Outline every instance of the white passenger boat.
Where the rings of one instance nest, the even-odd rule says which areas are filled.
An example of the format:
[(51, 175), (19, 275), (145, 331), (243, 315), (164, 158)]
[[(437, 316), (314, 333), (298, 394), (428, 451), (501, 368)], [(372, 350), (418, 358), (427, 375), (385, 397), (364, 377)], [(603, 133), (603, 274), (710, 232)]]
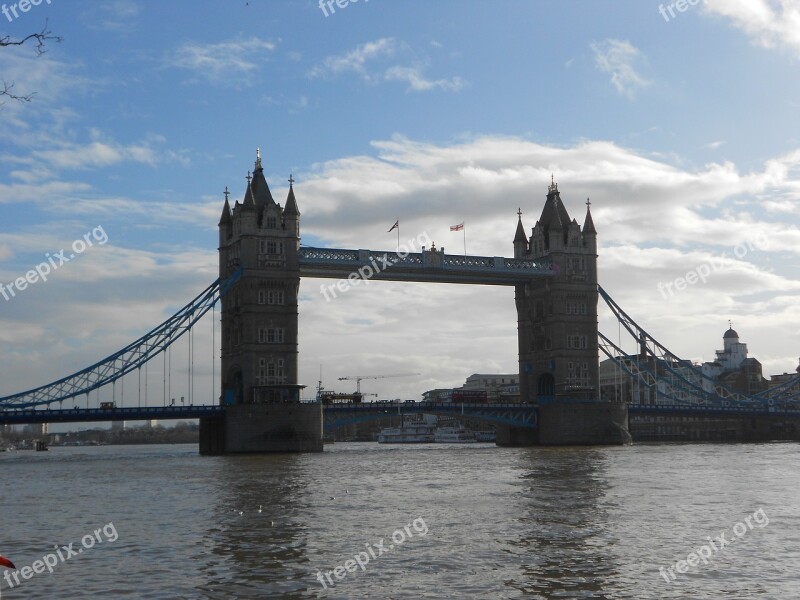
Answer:
[(476, 441), (474, 434), (465, 430), (463, 427), (439, 427), (436, 431), (434, 438), (437, 443), (475, 443)]
[(413, 422), (409, 423), (404, 423), (399, 427), (384, 428), (378, 436), (378, 442), (383, 444), (396, 443), (434, 443), (434, 439), (435, 425), (423, 422)]
[(475, 431), (474, 435), (477, 442), (496, 442), (497, 435), (495, 430), (485, 430), (483, 431)]

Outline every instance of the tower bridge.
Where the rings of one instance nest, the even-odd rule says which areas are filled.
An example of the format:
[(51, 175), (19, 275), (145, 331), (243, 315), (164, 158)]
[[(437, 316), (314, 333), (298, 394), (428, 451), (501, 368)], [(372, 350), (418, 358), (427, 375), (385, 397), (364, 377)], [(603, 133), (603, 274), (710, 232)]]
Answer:
[(299, 406), (298, 355), (298, 291), (301, 277), (338, 278), (343, 286), (360, 279), (514, 286), (517, 311), (521, 401), (526, 404), (566, 397), (581, 402), (548, 402), (540, 408), (538, 440), (527, 427), (504, 427), (497, 438), (504, 444), (624, 443), (629, 439), (625, 404), (600, 402), (598, 377), (597, 284), (597, 236), (588, 199), (583, 227), (568, 214), (554, 180), (549, 187), (541, 216), (527, 236), (519, 210), (513, 257), (454, 256), (432, 246), (419, 252), (301, 247), (300, 242), (300, 214), (292, 180), (283, 207), (275, 201), (267, 183), (258, 151), (252, 177), (249, 172), (243, 200), (231, 206), (227, 191), (219, 223), (220, 281), (241, 269), (242, 276), (221, 299), (222, 342), (221, 355), (222, 398), (228, 409), (224, 419), (207, 420), (201, 428), (202, 452), (293, 450), (321, 450), (321, 409)]
[[(292, 179), (284, 205), (277, 203), (268, 188), (259, 151), (242, 200), (231, 205), (227, 188), (219, 225), (219, 278), (173, 316), (125, 348), (68, 377), (0, 399), (0, 424), (159, 418), (200, 418), (202, 454), (322, 450), (323, 411), (327, 428), (393, 413), (428, 411), (440, 414), (460, 414), (497, 423), (499, 445), (619, 444), (629, 442), (628, 409), (637, 421), (652, 424), (658, 419), (731, 420), (750, 430), (759, 429), (753, 419), (763, 418), (762, 434), (769, 437), (776, 431), (796, 431), (800, 418), (800, 375), (785, 377), (780, 384), (750, 396), (730, 389), (670, 351), (640, 326), (597, 284), (597, 235), (588, 198), (583, 225), (569, 215), (555, 181), (550, 181), (540, 217), (527, 233), (519, 210), (512, 257), (448, 255), (433, 246), (416, 251), (321, 248), (300, 246), (300, 214)], [(442, 404), (331, 406), (299, 401), (303, 386), (298, 379), (298, 292), (301, 277), (339, 280), (332, 290), (358, 279), (512, 286), (517, 310), (520, 398), (517, 405), (491, 406)], [(173, 343), (196, 325), (201, 316), (221, 305), (220, 402), (208, 405), (177, 406), (162, 407), (88, 407), (88, 392), (112, 385), (158, 356), (165, 356)], [(647, 403), (629, 404), (615, 393), (612, 401), (601, 401), (598, 355), (601, 351), (615, 362), (620, 378), (625, 377)], [(598, 332), (598, 301), (602, 298), (636, 350), (631, 353)], [(61, 409), (63, 401), (86, 395), (87, 409)]]

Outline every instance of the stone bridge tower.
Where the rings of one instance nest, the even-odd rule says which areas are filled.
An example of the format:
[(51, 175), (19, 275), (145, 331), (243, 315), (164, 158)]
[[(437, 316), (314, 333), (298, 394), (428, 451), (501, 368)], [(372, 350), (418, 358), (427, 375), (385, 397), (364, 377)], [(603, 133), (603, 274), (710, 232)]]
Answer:
[(553, 278), (533, 280), (529, 284), (515, 287), (519, 330), (520, 387), (521, 400), (525, 402), (547, 402), (563, 396), (572, 399), (594, 400), (599, 397), (598, 377), (597, 260), (597, 239), (588, 199), (583, 229), (568, 213), (561, 199), (557, 184), (553, 182), (549, 187), (546, 201), (541, 216), (533, 228), (530, 240), (525, 234), (520, 215), (514, 240), (514, 258), (549, 259), (556, 274)]
[(221, 404), (227, 407), (224, 422), (218, 426), (217, 437), (208, 443), (207, 453), (313, 451), (322, 451), (322, 416), (320, 404), (300, 404), (300, 394), (303, 387), (298, 381), (298, 316), (300, 217), (291, 176), (289, 192), (283, 207), (273, 199), (264, 174), (259, 149), (252, 174), (248, 173), (244, 198), (231, 208), (226, 188), (225, 202), (219, 224), (219, 274), (222, 281), (241, 269), (241, 276), (221, 300)]
[[(627, 442), (630, 437), (627, 431), (627, 411), (625, 405), (601, 403), (599, 398), (597, 233), (592, 218), (589, 199), (583, 227), (570, 217), (560, 197), (557, 183), (551, 181), (542, 214), (532, 230), (530, 238), (525, 233), (520, 210), (514, 244), (514, 258), (546, 259), (550, 261), (556, 274), (551, 278), (533, 280), (515, 288), (517, 310), (521, 401), (540, 405), (538, 444), (601, 444)], [(510, 445), (521, 442), (512, 431), (506, 442)]]
[(298, 260), (300, 217), (291, 180), (285, 208), (274, 201), (264, 175), (259, 150), (252, 176), (248, 173), (246, 189), (242, 203), (237, 201), (231, 210), (227, 197), (219, 224), (219, 262), (220, 276), (223, 280), (239, 269), (243, 269), (241, 278), (221, 300), (222, 341), (221, 350), (223, 404), (261, 404), (269, 402), (299, 400), (297, 361), (298, 355), (298, 312), (297, 297), (300, 279)]

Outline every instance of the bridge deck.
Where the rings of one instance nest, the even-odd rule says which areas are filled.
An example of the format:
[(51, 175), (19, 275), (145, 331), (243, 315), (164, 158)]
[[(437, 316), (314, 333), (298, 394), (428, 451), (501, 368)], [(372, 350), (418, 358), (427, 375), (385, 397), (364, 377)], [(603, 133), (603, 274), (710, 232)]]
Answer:
[(555, 275), (548, 261), (497, 257), (450, 255), (431, 251), (404, 254), (390, 251), (357, 250), (301, 247), (299, 254), (300, 274), (304, 277), (347, 279), (372, 279), (390, 281), (429, 282), (514, 286), (536, 278), (549, 277)]
[[(356, 422), (366, 417), (378, 418), (410, 414), (428, 413), (476, 418), (525, 427), (537, 427), (539, 406), (528, 404), (441, 403), (419, 402), (375, 402), (358, 404), (337, 404), (324, 406), (325, 419), (329, 421)], [(123, 420), (133, 421), (154, 419), (165, 420), (189, 419), (224, 415), (225, 407), (217, 405), (199, 405), (195, 406), (143, 407), (129, 407), (109, 409), (19, 409), (0, 410), (0, 425), (9, 424), (92, 422)], [(767, 416), (800, 418), (800, 410), (771, 407), (728, 407), (669, 405), (646, 405), (628, 404), (630, 415), (741, 416)]]
[(161, 420), (174, 419), (188, 419), (212, 416), (220, 416), (224, 414), (224, 407), (218, 406), (144, 407), (131, 407), (108, 409), (80, 409), (0, 410), (0, 424), (66, 423), (71, 422), (90, 422), (124, 420), (133, 421), (155, 419)]
[(628, 408), (630, 416), (645, 415), (666, 415), (703, 416), (719, 416), (723, 415), (734, 416), (771, 416), (800, 418), (800, 410), (767, 406), (761, 407), (739, 406), (723, 406), (705, 405), (701, 406), (683, 405), (657, 405), (629, 404)]

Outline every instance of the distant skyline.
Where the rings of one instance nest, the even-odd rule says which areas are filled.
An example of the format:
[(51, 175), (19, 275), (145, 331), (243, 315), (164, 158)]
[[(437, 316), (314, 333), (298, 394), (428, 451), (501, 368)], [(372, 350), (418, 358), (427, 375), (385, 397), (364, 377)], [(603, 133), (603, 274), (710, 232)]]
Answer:
[[(0, 110), (0, 342), (0, 396), (22, 391), (70, 374), (118, 350), (167, 318), (217, 277), (217, 227), (227, 185), (233, 201), (241, 199), (259, 146), (272, 195), (283, 204), (293, 175), (304, 245), (394, 250), (398, 232), (387, 230), (399, 219), (401, 241), (428, 238), (451, 254), (468, 254), (512, 256), (518, 208), (528, 235), (539, 216), (553, 175), (570, 216), (582, 223), (589, 197), (598, 234), (600, 283), (639, 324), (683, 359), (712, 360), (730, 320), (767, 376), (796, 370), (800, 353), (800, 36), (800, 0), (707, 0), (688, 4), (635, 0), (498, 1), (350, 0), (326, 15), (316, 0), (145, 3), (133, 0), (44, 0), (37, 5), (0, 12), (0, 35), (19, 39), (45, 26), (64, 40), (37, 58), (31, 45), (0, 48), (0, 77), (32, 102), (5, 101)], [(472, 373), (512, 373), (518, 369), (514, 290), (434, 284), (371, 283), (327, 300), (319, 287), (332, 281), (306, 279), (300, 285), (300, 374), (310, 394), (322, 370), (325, 387), (350, 391), (342, 376), (420, 372), (419, 377), (364, 381), (362, 390), (388, 398), (417, 398), (427, 389), (460, 385)], [(210, 322), (194, 335), (204, 353), (195, 367), (202, 402), (212, 401)], [(186, 350), (182, 341), (176, 349), (172, 397), (186, 396)], [(149, 365), (149, 396), (162, 397), (161, 357)], [(616, 323), (601, 309), (600, 330), (616, 340)], [(47, 279), (31, 283), (26, 274), (47, 262)], [(138, 381), (125, 379), (126, 404)]]

